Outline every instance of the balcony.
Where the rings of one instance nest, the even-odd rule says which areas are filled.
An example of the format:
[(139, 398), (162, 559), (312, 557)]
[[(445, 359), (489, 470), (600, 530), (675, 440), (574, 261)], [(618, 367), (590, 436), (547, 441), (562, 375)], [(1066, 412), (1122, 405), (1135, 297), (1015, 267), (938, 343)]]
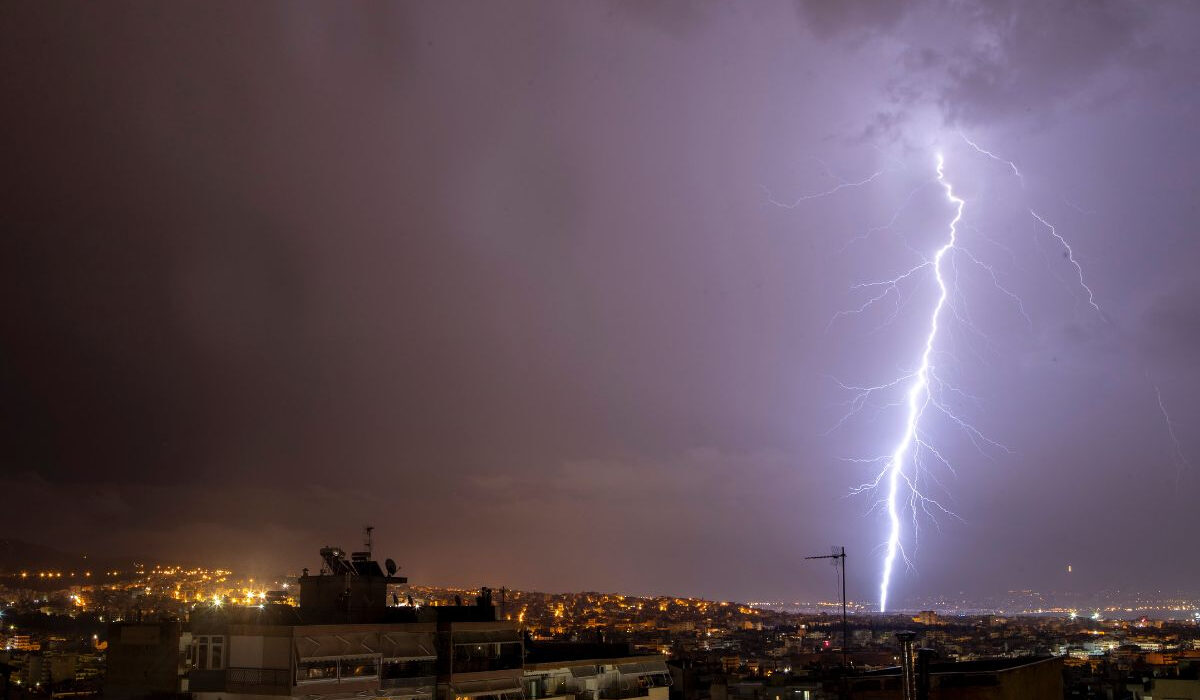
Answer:
[(388, 690), (387, 695), (393, 698), (428, 698), (432, 700), (436, 686), (436, 676), (416, 676), (413, 677), (380, 678), (380, 690)]
[(648, 697), (649, 689), (643, 688), (633, 688), (631, 689), (604, 689), (599, 691), (599, 697), (603, 700), (629, 700), (633, 698), (644, 698)]
[(243, 691), (248, 686), (261, 687), (265, 686), (276, 687), (291, 687), (291, 669), (270, 669), (231, 667), (227, 669), (226, 683), (229, 691)]
[(234, 667), (223, 669), (192, 669), (187, 673), (188, 687), (191, 692), (252, 692), (260, 694), (289, 694), (292, 683), (290, 669), (270, 669)]
[(522, 668), (522, 659), (518, 656), (507, 656), (503, 657), (486, 657), (468, 658), (454, 657), (450, 671), (454, 674), (461, 674), (516, 670)]
[(224, 691), (225, 687), (225, 670), (221, 669), (214, 670), (198, 669), (190, 669), (187, 675), (190, 690), (194, 692), (203, 692), (208, 691), (217, 692)]
[(636, 698), (648, 698), (652, 700), (667, 699), (669, 692), (669, 683), (655, 686), (624, 688), (601, 689), (598, 693), (600, 700), (630, 700)]

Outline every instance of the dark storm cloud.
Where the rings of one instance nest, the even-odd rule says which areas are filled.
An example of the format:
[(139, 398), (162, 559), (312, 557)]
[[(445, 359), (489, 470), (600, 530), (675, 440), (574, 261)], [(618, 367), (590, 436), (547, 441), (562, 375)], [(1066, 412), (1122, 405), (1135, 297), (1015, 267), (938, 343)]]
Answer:
[(975, 36), (966, 47), (955, 47), (949, 55), (948, 81), (940, 99), (950, 119), (970, 125), (987, 124), (1006, 117), (1044, 111), (1046, 104), (1056, 105), (1091, 87), (1093, 78), (1111, 69), (1127, 66), (1136, 71), (1142, 58), (1138, 39), (1148, 17), (1145, 6), (1121, 2), (1080, 2), (980, 3), (972, 20)]
[[(1186, 6), (1053, 3), (613, 3), (584, 4), (223, 5), (3, 6), (0, 89), (13, 98), (2, 132), (4, 227), (0, 272), (0, 463), (14, 537), (72, 537), (82, 545), (174, 556), (185, 549), (212, 562), (296, 570), (323, 544), (351, 544), (365, 521), (416, 580), (794, 599), (825, 591), (794, 555), (842, 542), (860, 557), (854, 595), (870, 598), (880, 533), (868, 499), (844, 496), (871, 474), (843, 458), (885, 452), (897, 426), (885, 411), (833, 431), (847, 398), (828, 375), (853, 382), (885, 381), (910, 363), (928, 287), (915, 287), (887, 325), (886, 314), (829, 320), (857, 303), (852, 283), (893, 274), (944, 230), (946, 202), (929, 183), (932, 144), (949, 148), (951, 172), (970, 199), (968, 245), (1029, 301), (1030, 328), (985, 277), (963, 284), (981, 334), (957, 327), (946, 348), (962, 360), (955, 377), (981, 398), (962, 405), (1017, 453), (990, 461), (970, 451), (946, 490), (966, 522), (922, 541), (923, 570), (905, 578), (906, 592), (1042, 585), (1041, 568), (1085, 545), (1072, 526), (1095, 518), (1088, 503), (1116, 504), (1110, 546), (1136, 549), (1136, 513), (1178, 496), (1148, 375), (1162, 385), (1186, 450), (1198, 452), (1199, 390), (1189, 354), (1196, 296), (1186, 283), (1195, 259), (1195, 11)], [(1092, 315), (1058, 246), (1027, 214), (1034, 205), (1072, 240), (1106, 314)], [(959, 143), (946, 125), (959, 125), (1022, 166), (1026, 182)], [(1144, 579), (1170, 586), (1194, 574), (1147, 561)], [(1155, 522), (1186, 533), (1192, 511), (1160, 507)], [(1129, 501), (1128, 464), (1145, 465), (1147, 490)], [(969, 554), (984, 545), (1004, 571), (981, 574)], [(802, 199), (883, 169), (873, 182), (822, 198)], [(1024, 543), (1056, 533), (1029, 566)], [(763, 187), (782, 201), (803, 200), (794, 210), (769, 206)], [(1099, 567), (1108, 553), (1076, 552)]]
[[(1015, 119), (1044, 120), (1056, 118), (1058, 112), (1082, 96), (1094, 107), (1111, 102), (1131, 86), (1170, 66), (1178, 57), (1167, 55), (1151, 25), (1152, 13), (1146, 5), (1126, 2), (1044, 1), (887, 3), (866, 0), (838, 3), (815, 0), (798, 2), (802, 26), (817, 36), (861, 48), (865, 44), (895, 47), (898, 70), (890, 70), (885, 92), (894, 106), (876, 116), (863, 134), (869, 138), (901, 136), (897, 128), (914, 107), (936, 106), (947, 123), (971, 127), (991, 127)], [(1098, 78), (1117, 78), (1097, 85)]]

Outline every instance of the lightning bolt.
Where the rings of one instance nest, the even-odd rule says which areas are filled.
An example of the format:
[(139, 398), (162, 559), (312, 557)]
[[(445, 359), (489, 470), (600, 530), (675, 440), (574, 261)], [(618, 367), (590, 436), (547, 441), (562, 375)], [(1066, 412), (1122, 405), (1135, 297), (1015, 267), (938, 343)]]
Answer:
[[(879, 408), (904, 407), (903, 431), (889, 455), (846, 460), (854, 463), (879, 465), (873, 479), (850, 490), (852, 495), (870, 491), (882, 494), (874, 506), (886, 514), (887, 527), (880, 592), (880, 610), (886, 612), (890, 584), (898, 559), (911, 564), (903, 546), (906, 516), (911, 516), (912, 541), (918, 541), (920, 513), (937, 523), (937, 515), (958, 516), (924, 490), (928, 481), (940, 486), (930, 467), (939, 465), (954, 473), (949, 457), (932, 442), (924, 424), (935, 413), (963, 431), (975, 448), (988, 457), (990, 448), (1011, 453), (1010, 448), (989, 438), (953, 410), (946, 399), (951, 395), (969, 400), (976, 399), (939, 375), (935, 363), (941, 331), (948, 312), (966, 328), (978, 333), (961, 307), (961, 294), (955, 284), (958, 274), (957, 258), (982, 268), (990, 277), (994, 287), (1013, 302), (1019, 314), (1032, 325), (1019, 297), (1004, 287), (994, 270), (960, 243), (959, 237), (966, 201), (958, 196), (946, 176), (944, 157), (939, 153), (936, 158), (936, 177), (929, 181), (940, 187), (953, 211), (943, 242), (930, 256), (914, 250), (920, 261), (891, 278), (859, 283), (851, 288), (870, 292), (864, 303), (833, 315), (830, 326), (841, 317), (863, 313), (890, 298), (897, 304), (885, 323), (896, 318), (904, 286), (931, 272), (938, 293), (929, 312), (928, 329), (922, 343), (916, 368), (884, 383), (872, 386), (855, 386), (837, 382), (842, 389), (854, 392), (845, 414), (828, 432), (836, 431), (852, 417), (872, 406), (877, 395), (900, 391), (902, 399)], [(906, 198), (901, 208), (906, 207), (916, 190)], [(894, 217), (881, 230), (895, 222)]]
[(920, 441), (919, 430), (924, 413), (934, 399), (931, 390), (932, 358), (939, 331), (942, 312), (946, 306), (949, 294), (942, 265), (947, 253), (955, 247), (958, 233), (957, 228), (962, 218), (966, 201), (954, 195), (953, 186), (945, 179), (943, 156), (937, 155), (937, 180), (944, 190), (948, 200), (954, 207), (955, 213), (949, 224), (949, 235), (945, 242), (934, 254), (931, 264), (939, 292), (930, 317), (929, 329), (917, 369), (912, 375), (906, 401), (907, 414), (903, 435), (888, 459), (885, 470), (887, 483), (886, 511), (890, 529), (887, 539), (880, 590), (880, 612), (886, 612), (889, 586), (896, 559), (902, 550), (901, 537), (902, 528), (899, 502), (901, 481), (905, 481), (912, 488), (916, 477), (905, 472), (906, 461), (915, 461), (914, 449)]
[[(1092, 290), (1086, 283), (1084, 279), (1083, 269), (1074, 256), (1074, 252), (1067, 240), (1057, 232), (1055, 226), (1047, 221), (1035, 211), (1030, 208), (1029, 213), (1048, 230), (1051, 236), (1055, 238), (1066, 251), (1068, 259), (1075, 269), (1079, 284), (1087, 292), (1089, 305), (1097, 312), (1101, 312)], [(1024, 177), (1015, 162), (1002, 157), (978, 144), (961, 131), (957, 134), (972, 149), (990, 159), (1008, 166), (1024, 188)], [(1082, 209), (1067, 201), (1068, 205), (1082, 212)]]
[(1166, 406), (1160, 389), (1157, 383), (1152, 383), (1155, 391), (1159, 408), (1167, 429), (1168, 434), (1173, 444), (1173, 457), (1176, 464), (1176, 484), (1178, 484), (1184, 467), (1191, 467), (1191, 463), (1183, 452), (1182, 445), (1175, 431), (1176, 424), (1170, 416)]
[(861, 187), (871, 183), (885, 173), (886, 169), (877, 170), (861, 180), (853, 181), (846, 180), (836, 175), (822, 162), (817, 160), (825, 170), (827, 176), (837, 181), (836, 185), (828, 189), (801, 195), (790, 203), (776, 199), (768, 188), (761, 186), (767, 196), (769, 204), (786, 209), (794, 209), (806, 202), (831, 196), (843, 190)]
[[(1062, 248), (1065, 256), (1074, 269), (1078, 286), (1086, 293), (1088, 305), (1099, 314), (1104, 321), (1111, 323), (1099, 305), (1092, 289), (1085, 280), (1083, 268), (1076, 258), (1074, 250), (1065, 237), (1060, 234), (1054, 225), (1033, 209), (1028, 212), (1058, 243)], [(1159, 385), (1151, 380), (1147, 371), (1146, 378), (1154, 390), (1159, 409), (1172, 445), (1173, 460), (1176, 466), (1176, 482), (1178, 482), (1184, 467), (1191, 468), (1191, 463), (1184, 452), (1176, 431), (1177, 424), (1171, 417), (1163, 398)], [(991, 159), (1009, 166), (1013, 173), (1024, 187), (1024, 178), (1016, 164), (980, 146), (960, 131), (959, 135), (966, 144), (981, 154)], [(1086, 215), (1093, 213), (1077, 205), (1064, 197), (1063, 202), (1073, 209)], [(1016, 302), (1020, 303), (1019, 299), (1010, 294)], [(1029, 320), (1022, 307), (1022, 315)], [(993, 282), (997, 282), (993, 272)], [(1001, 289), (1008, 295), (1008, 290)]]
[(987, 157), (1002, 164), (1008, 165), (1022, 186), (1024, 187), (1024, 178), (1016, 164), (1012, 161), (1001, 157), (994, 153), (980, 146), (961, 131), (957, 133), (963, 141), (974, 150)]
[[(1064, 249), (1070, 262), (1076, 270), (1079, 285), (1087, 292), (1089, 305), (1095, 310), (1102, 313), (1100, 308), (1096, 302), (1093, 290), (1085, 283), (1083, 269), (1074, 256), (1074, 251), (1066, 239), (1058, 233), (1054, 225), (1050, 223), (1031, 208), (1028, 212), (1049, 231), (1051, 236), (1055, 238)], [(1015, 162), (1004, 158), (984, 148), (971, 139), (960, 130), (958, 134), (963, 141), (974, 150), (990, 159), (1008, 166), (1024, 188), (1024, 177)], [(1070, 206), (1081, 212), (1085, 211), (1065, 199)]]
[(908, 207), (917, 194), (930, 183), (926, 182), (919, 185), (910, 191), (901, 204), (893, 213), (889, 220), (883, 224), (870, 227), (861, 233), (854, 236), (839, 249), (838, 254), (843, 253), (853, 245), (858, 242), (866, 240), (870, 238), (877, 233), (890, 230)]
[[(940, 245), (931, 255), (906, 244), (918, 257), (914, 265), (889, 278), (857, 283), (851, 289), (866, 293), (866, 302), (834, 314), (827, 329), (840, 318), (861, 314), (883, 303), (895, 303), (884, 324), (896, 319), (910, 286), (931, 274), (938, 292), (928, 312), (926, 329), (915, 369), (905, 369), (897, 377), (877, 385), (857, 386), (835, 380), (840, 388), (852, 393), (843, 416), (826, 434), (839, 429), (853, 417), (869, 409), (879, 413), (894, 408), (903, 410), (902, 430), (889, 454), (849, 459), (845, 461), (875, 466), (873, 478), (849, 490), (852, 495), (869, 491), (878, 494), (871, 511), (882, 510), (887, 520), (879, 590), (880, 612), (888, 610), (890, 585), (899, 560), (912, 565), (904, 543), (918, 543), (920, 514), (926, 515), (936, 524), (940, 515), (958, 516), (924, 490), (928, 484), (941, 487), (932, 466), (955, 472), (950, 455), (933, 442), (928, 424), (933, 420), (946, 420), (962, 431), (981, 455), (994, 460), (993, 451), (1014, 452), (1004, 445), (991, 439), (955, 411), (954, 400), (977, 400), (938, 373), (938, 359), (947, 356), (942, 339), (951, 323), (988, 341), (972, 322), (958, 282), (960, 263), (982, 269), (989, 276), (993, 287), (1005, 296), (1032, 331), (1034, 325), (1020, 297), (1005, 287), (997, 272), (959, 239), (964, 229), (973, 231), (974, 237), (1007, 254), (1015, 267), (1018, 259), (1013, 250), (963, 222), (967, 201), (958, 195), (946, 174), (945, 158), (938, 152), (934, 177), (912, 190), (887, 222), (870, 228), (852, 238), (841, 250), (891, 228), (921, 189), (937, 184), (953, 212)], [(1070, 242), (1039, 212), (1031, 208), (1027, 212), (1061, 248), (1074, 271), (1079, 290), (1086, 295), (1087, 304), (1105, 321), (1111, 323), (1101, 308)], [(802, 196), (793, 202), (769, 201), (776, 206), (792, 209), (807, 201), (832, 196), (842, 191), (865, 186), (884, 174), (882, 169), (854, 182), (839, 178), (826, 168), (827, 175), (838, 181), (832, 188)], [(1173, 446), (1178, 468), (1188, 464), (1158, 385), (1153, 385)], [(977, 153), (1007, 166), (1024, 188), (1024, 177), (1018, 165), (984, 148), (959, 131), (961, 140)]]
[(1075, 269), (1080, 287), (1085, 290), (1088, 297), (1088, 304), (1096, 311), (1102, 313), (1100, 308), (1096, 302), (1094, 294), (1092, 290), (1085, 281), (1082, 267), (1076, 259), (1072, 248), (1063, 236), (1057, 232), (1055, 226), (1047, 221), (1034, 210), (1030, 208), (1029, 213), (1048, 230), (1051, 236), (1055, 238), (1064, 249), (1068, 259)]

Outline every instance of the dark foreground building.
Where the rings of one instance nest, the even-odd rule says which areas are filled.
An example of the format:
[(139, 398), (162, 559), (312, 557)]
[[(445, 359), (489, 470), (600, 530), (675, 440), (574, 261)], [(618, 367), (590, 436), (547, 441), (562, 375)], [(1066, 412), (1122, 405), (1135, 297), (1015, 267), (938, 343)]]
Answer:
[(388, 585), (404, 582), (389, 560), (386, 574), (368, 553), (354, 553), (348, 560), (339, 548), (321, 549), (324, 564), (319, 574), (300, 577), (300, 605), (216, 606), (197, 608), (186, 623), (117, 623), (110, 629), (109, 676), (104, 695), (120, 700), (189, 695), (196, 700), (344, 700), (365, 698), (399, 700), (508, 700), (570, 696), (575, 700), (666, 700), (670, 677), (663, 656), (632, 656), (628, 647), (580, 650), (587, 656), (554, 654), (548, 646), (531, 655), (515, 622), (498, 620), (488, 589), (484, 589), (473, 604), (418, 608), (389, 597)]
[[(918, 673), (910, 696), (915, 700), (1063, 700), (1062, 659), (1051, 657), (1027, 657), (1012, 659), (998, 659), (953, 663), (932, 663)], [(901, 668), (892, 668), (861, 676), (852, 677), (849, 682), (853, 700), (900, 700), (905, 697), (905, 679)]]
[(110, 626), (104, 691), (105, 695), (120, 698), (153, 696), (168, 697), (178, 693), (181, 680), (188, 670), (185, 664), (187, 650), (181, 623), (177, 621), (117, 624)]

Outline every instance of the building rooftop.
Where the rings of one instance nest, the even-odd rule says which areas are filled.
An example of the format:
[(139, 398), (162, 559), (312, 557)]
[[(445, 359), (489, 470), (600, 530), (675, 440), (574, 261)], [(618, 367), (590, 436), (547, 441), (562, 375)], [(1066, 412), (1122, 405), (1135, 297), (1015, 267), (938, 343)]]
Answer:
[[(929, 668), (930, 675), (951, 674), (992, 673), (1014, 670), (1023, 667), (1054, 660), (1055, 657), (1043, 656), (1026, 656), (1026, 657), (986, 659), (960, 662), (952, 662), (930, 663)], [(901, 670), (900, 666), (895, 666), (864, 673), (856, 674), (860, 677), (895, 676), (900, 675)]]
[(544, 642), (536, 642), (526, 641), (526, 664), (540, 664), (564, 662), (597, 661), (630, 658), (636, 656), (628, 643)]

